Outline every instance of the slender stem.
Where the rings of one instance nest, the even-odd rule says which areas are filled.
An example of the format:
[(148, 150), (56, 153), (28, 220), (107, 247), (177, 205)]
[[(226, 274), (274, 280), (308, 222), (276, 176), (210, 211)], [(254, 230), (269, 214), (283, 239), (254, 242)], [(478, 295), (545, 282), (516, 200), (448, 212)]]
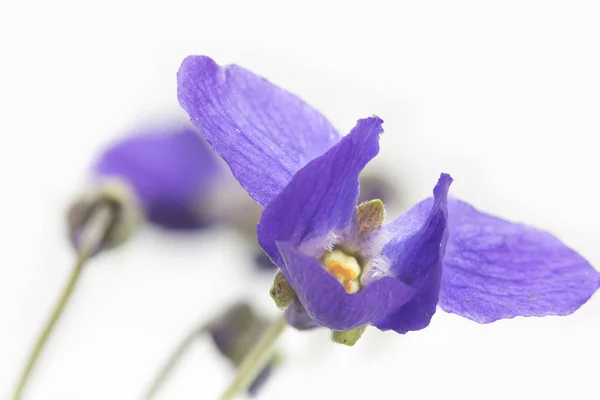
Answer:
[(64, 288), (47, 322), (37, 340), (19, 380), (13, 396), (13, 400), (20, 400), (25, 387), (28, 382), (30, 377), (42, 351), (50, 335), (61, 316), (78, 282), (84, 265), (101, 243), (111, 225), (114, 215), (111, 209), (108, 205), (101, 205), (96, 209), (85, 227), (74, 267)]
[(197, 338), (208, 329), (204, 324), (200, 327), (193, 330), (185, 336), (168, 360), (163, 366), (152, 382), (152, 384), (142, 399), (149, 400), (155, 397), (164, 383), (166, 382), (173, 370), (179, 362), (184, 354), (188, 351)]
[(223, 394), (221, 395), (220, 400), (232, 400), (241, 392), (247, 389), (252, 382), (259, 374), (271, 359), (275, 344), (287, 325), (285, 314), (282, 314), (281, 317), (274, 321), (268, 328), (252, 350), (246, 355), (238, 369), (234, 379)]

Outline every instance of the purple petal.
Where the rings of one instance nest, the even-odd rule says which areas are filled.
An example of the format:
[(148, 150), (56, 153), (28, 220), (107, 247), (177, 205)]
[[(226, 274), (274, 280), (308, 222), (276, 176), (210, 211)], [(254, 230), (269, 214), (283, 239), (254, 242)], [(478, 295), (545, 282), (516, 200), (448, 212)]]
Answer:
[(310, 330), (315, 328), (320, 327), (310, 316), (299, 301), (295, 300), (290, 305), (285, 311), (286, 319), (289, 325), (300, 331), (306, 330)]
[(215, 155), (198, 133), (193, 128), (172, 128), (171, 130), (143, 132), (122, 140), (106, 150), (98, 159), (93, 169), (98, 178), (116, 177), (130, 184), (147, 214), (148, 219), (155, 223), (169, 228), (182, 229), (196, 228), (206, 223), (209, 217), (199, 215), (198, 205), (212, 193), (213, 185), (220, 171)]
[(409, 331), (419, 330), (427, 327), (436, 310), (442, 272), (442, 259), (444, 255), (448, 233), (447, 223), (448, 219), (447, 196), (452, 179), (449, 175), (443, 173), (434, 189), (434, 198), (426, 199), (403, 214), (385, 228), (390, 234), (394, 233), (394, 239), (384, 247), (383, 253), (391, 262), (390, 272), (398, 279), (415, 289), (415, 295), (412, 299), (397, 310), (384, 318), (376, 322), (375, 326), (382, 330), (392, 330), (403, 334)]
[(503, 318), (511, 318), (517, 316), (566, 315), (575, 311), (590, 298), (600, 285), (600, 274), (581, 256), (548, 233), (520, 224), (512, 223), (478, 211), (467, 203), (451, 199), (449, 206), (450, 219), (449, 224), (450, 234), (446, 252), (440, 297), (440, 305), (445, 311), (454, 313), (481, 323), (488, 323)]
[(379, 137), (383, 130), (381, 126), (383, 121), (376, 117), (358, 120), (356, 127), (337, 144), (322, 156), (312, 161), (299, 171), (282, 191), (265, 209), (257, 228), (259, 244), (276, 264), (281, 268), (282, 262), (275, 241), (287, 241), (297, 247), (303, 244), (313, 243), (319, 258), (325, 249), (325, 238), (333, 231), (348, 226), (355, 209), (359, 190), (358, 176), (363, 168), (379, 151)]
[(178, 73), (178, 96), (180, 104), (188, 113), (193, 124), (197, 126), (208, 141), (228, 164), (237, 180), (258, 203), (265, 206), (283, 189), (296, 172), (311, 160), (321, 155), (339, 140), (339, 134), (321, 114), (294, 95), (281, 89), (264, 79), (241, 67), (234, 65), (220, 67), (212, 59), (202, 56), (190, 56), (184, 60)]
[(266, 253), (257, 247), (256, 252), (252, 257), (254, 265), (258, 270), (263, 271), (272, 271), (276, 270), (277, 266), (273, 263)]
[(346, 330), (370, 324), (382, 318), (400, 307), (414, 295), (414, 290), (407, 285), (396, 279), (389, 277), (382, 278), (363, 288), (358, 293), (348, 294), (335, 278), (326, 271), (317, 259), (303, 254), (296, 250), (291, 242), (278, 242), (278, 247), (284, 261), (280, 268), (287, 280), (296, 291), (298, 298), (311, 318), (320, 325), (336, 330)]
[(439, 295), (441, 275), (441, 268), (437, 268), (423, 283), (423, 284), (411, 300), (394, 312), (375, 322), (373, 325), (382, 331), (393, 330), (398, 333), (404, 334), (410, 331), (417, 331), (427, 327), (435, 313)]

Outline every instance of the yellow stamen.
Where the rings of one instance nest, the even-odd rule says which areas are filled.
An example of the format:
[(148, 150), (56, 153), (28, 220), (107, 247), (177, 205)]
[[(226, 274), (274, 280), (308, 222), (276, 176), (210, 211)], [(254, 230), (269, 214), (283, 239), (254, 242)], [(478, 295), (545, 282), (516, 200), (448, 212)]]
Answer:
[(338, 278), (346, 280), (351, 280), (355, 279), (358, 275), (356, 271), (350, 269), (340, 262), (336, 260), (331, 260), (327, 266), (330, 273)]
[(361, 271), (359, 264), (355, 258), (346, 254), (340, 250), (338, 249), (328, 252), (323, 257), (323, 262), (325, 267), (344, 287), (347, 293), (355, 293), (360, 289), (360, 285), (358, 281)]

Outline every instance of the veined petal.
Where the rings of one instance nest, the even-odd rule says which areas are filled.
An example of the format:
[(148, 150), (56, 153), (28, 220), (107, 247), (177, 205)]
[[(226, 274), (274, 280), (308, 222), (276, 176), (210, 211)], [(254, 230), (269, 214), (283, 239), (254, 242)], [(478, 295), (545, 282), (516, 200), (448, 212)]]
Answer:
[(182, 229), (195, 228), (203, 225), (208, 220), (200, 214), (198, 205), (212, 193), (214, 181), (220, 178), (221, 170), (216, 156), (196, 130), (191, 127), (174, 127), (162, 130), (141, 131), (116, 143), (101, 154), (93, 168), (94, 174), (100, 179), (117, 178), (126, 182), (134, 190), (139, 201), (143, 205), (149, 221), (170, 228)]
[(259, 244), (276, 264), (281, 267), (282, 260), (276, 245), (276, 241), (285, 241), (313, 256), (320, 257), (325, 249), (327, 238), (331, 233), (348, 225), (354, 213), (358, 196), (359, 188), (358, 176), (364, 167), (379, 151), (379, 137), (383, 130), (381, 126), (383, 121), (377, 117), (359, 120), (355, 128), (337, 144), (323, 155), (312, 161), (299, 171), (282, 191), (265, 209), (257, 228)]
[(442, 259), (444, 255), (448, 233), (447, 220), (448, 222), (447, 195), (452, 179), (449, 175), (443, 173), (434, 189), (434, 198), (427, 199), (419, 203), (385, 227), (389, 234), (394, 234), (394, 239), (384, 247), (383, 253), (391, 262), (389, 273), (415, 290), (415, 294), (412, 299), (398, 309), (373, 324), (381, 330), (393, 330), (402, 334), (410, 331), (419, 330), (427, 327), (436, 309), (442, 273)]
[(385, 277), (374, 282), (353, 294), (348, 294), (335, 278), (326, 271), (317, 259), (303, 254), (296, 250), (291, 242), (278, 242), (277, 245), (284, 262), (280, 266), (282, 272), (288, 281), (296, 291), (298, 298), (311, 318), (319, 324), (334, 330), (347, 330), (366, 325), (378, 320), (399, 308), (414, 295), (414, 289), (398, 280), (390, 277)]
[(451, 199), (449, 203), (449, 228), (450, 232), (444, 264), (444, 270), (440, 295), (440, 305), (443, 310), (454, 313), (481, 323), (488, 323), (503, 318), (511, 318), (517, 316), (566, 315), (575, 311), (590, 298), (600, 285), (600, 274), (580, 255), (550, 234), (525, 225), (514, 223), (480, 212), (470, 205), (462, 201)]
[(339, 134), (326, 118), (299, 98), (245, 69), (236, 65), (221, 67), (206, 56), (190, 56), (184, 60), (178, 73), (178, 96), (180, 104), (188, 113), (193, 124), (197, 126), (206, 139), (229, 165), (235, 177), (255, 201), (265, 206), (283, 189), (296, 172), (311, 160), (321, 155), (339, 141)]

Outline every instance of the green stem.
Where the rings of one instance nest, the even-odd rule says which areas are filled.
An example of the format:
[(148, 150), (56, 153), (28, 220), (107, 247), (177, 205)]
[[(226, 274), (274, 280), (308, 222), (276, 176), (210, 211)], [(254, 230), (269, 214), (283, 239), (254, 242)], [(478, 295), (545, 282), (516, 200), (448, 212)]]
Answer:
[(159, 372), (152, 382), (152, 384), (143, 398), (147, 400), (154, 398), (183, 356), (199, 336), (207, 330), (207, 327), (203, 325), (199, 328), (197, 328), (192, 331), (183, 339)]
[(94, 212), (84, 230), (75, 265), (61, 294), (30, 355), (16, 387), (12, 400), (21, 400), (22, 394), (43, 349), (48, 340), (50, 335), (61, 316), (79, 280), (83, 267), (105, 237), (107, 231), (110, 227), (114, 217), (114, 214), (109, 206), (101, 205)]
[(221, 395), (220, 400), (232, 400), (241, 392), (247, 389), (252, 382), (259, 374), (271, 359), (275, 344), (287, 325), (285, 314), (280, 317), (271, 324), (252, 350), (246, 355), (238, 369), (234, 379), (223, 394)]

